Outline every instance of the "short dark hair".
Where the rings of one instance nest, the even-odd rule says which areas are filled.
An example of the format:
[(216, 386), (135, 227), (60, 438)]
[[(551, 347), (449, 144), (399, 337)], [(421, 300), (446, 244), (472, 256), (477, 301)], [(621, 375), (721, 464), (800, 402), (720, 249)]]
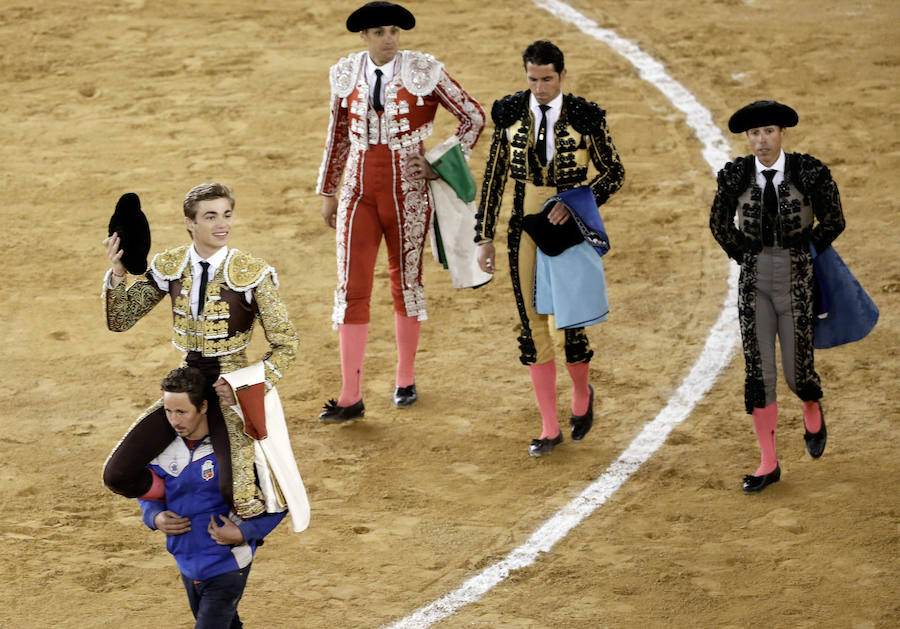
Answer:
[(191, 403), (199, 410), (204, 402), (207, 398), (206, 391), (206, 380), (200, 370), (194, 367), (180, 367), (171, 371), (163, 380), (161, 384), (162, 391), (173, 393), (187, 393)]
[(226, 186), (220, 183), (203, 183), (192, 188), (187, 194), (183, 202), (184, 216), (194, 221), (196, 216), (196, 208), (198, 203), (204, 200), (226, 198), (229, 202), (232, 209), (234, 209), (235, 201), (232, 191)]
[(528, 62), (534, 65), (545, 65), (552, 64), (556, 73), (561, 73), (564, 69), (564, 56), (562, 52), (556, 45), (549, 41), (545, 40), (537, 40), (528, 46), (523, 53), (523, 66), (527, 66)]

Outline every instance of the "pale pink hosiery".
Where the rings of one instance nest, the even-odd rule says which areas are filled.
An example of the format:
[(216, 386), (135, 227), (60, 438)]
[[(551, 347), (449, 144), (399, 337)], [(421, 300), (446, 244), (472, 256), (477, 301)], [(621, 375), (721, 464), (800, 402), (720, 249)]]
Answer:
[(544, 363), (528, 366), (535, 394), (542, 419), (542, 432), (540, 438), (547, 438), (552, 439), (560, 435), (560, 430), (557, 415), (556, 374), (556, 366), (555, 359)]
[(761, 463), (753, 476), (759, 476), (770, 473), (777, 467), (776, 444), (775, 434), (778, 416), (777, 402), (773, 402), (764, 408), (754, 408), (752, 415), (761, 453)]

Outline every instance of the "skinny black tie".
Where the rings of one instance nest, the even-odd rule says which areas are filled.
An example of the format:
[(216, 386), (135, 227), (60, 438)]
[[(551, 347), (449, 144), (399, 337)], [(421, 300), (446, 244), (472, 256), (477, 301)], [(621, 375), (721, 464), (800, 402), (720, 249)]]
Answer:
[(374, 109), (377, 111), (383, 111), (383, 106), (381, 98), (382, 72), (380, 69), (375, 69), (376, 79), (374, 90), (373, 99)]
[(761, 171), (767, 181), (763, 193), (763, 210), (761, 218), (761, 234), (764, 246), (774, 246), (774, 227), (778, 209), (778, 197), (773, 183), (773, 179), (777, 171), (773, 169), (769, 169)]
[(542, 165), (547, 165), (547, 147), (546, 143), (547, 127), (546, 112), (550, 109), (550, 105), (539, 105), (541, 112), (541, 119), (539, 125), (536, 144), (536, 148), (539, 160)]
[(208, 282), (208, 271), (210, 264), (204, 261), (199, 262), (202, 268), (198, 299), (198, 305), (197, 314), (198, 318), (203, 311), (206, 299), (206, 290)]

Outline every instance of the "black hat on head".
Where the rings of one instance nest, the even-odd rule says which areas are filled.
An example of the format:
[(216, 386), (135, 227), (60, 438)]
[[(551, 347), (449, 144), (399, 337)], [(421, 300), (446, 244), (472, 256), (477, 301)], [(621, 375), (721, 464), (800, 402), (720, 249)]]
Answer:
[(794, 127), (798, 122), (798, 113), (790, 107), (776, 101), (766, 100), (760, 100), (743, 107), (733, 114), (729, 120), (728, 126), (731, 133), (741, 133), (750, 129), (770, 125), (776, 125), (782, 127)]
[(415, 19), (412, 13), (400, 5), (391, 2), (381, 1), (374, 1), (364, 5), (352, 13), (348, 18), (346, 24), (348, 31), (357, 32), (370, 28), (393, 25), (405, 30), (411, 30), (415, 25)]
[(120, 238), (120, 248), (123, 252), (121, 262), (129, 273), (133, 275), (143, 274), (147, 268), (147, 258), (151, 245), (151, 238), (148, 220), (142, 211), (138, 195), (134, 193), (125, 193), (117, 202), (115, 210), (109, 222), (108, 232), (110, 236), (115, 232)]

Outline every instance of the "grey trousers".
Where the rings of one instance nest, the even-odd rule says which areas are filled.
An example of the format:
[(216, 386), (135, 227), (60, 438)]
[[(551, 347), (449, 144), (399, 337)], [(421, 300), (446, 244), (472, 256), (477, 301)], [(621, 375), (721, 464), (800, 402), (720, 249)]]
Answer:
[(793, 314), (791, 308), (791, 260), (789, 250), (775, 247), (765, 247), (759, 255), (756, 291), (756, 322), (766, 405), (776, 401), (777, 370), (775, 345), (776, 335), (780, 345), (784, 377), (791, 391), (797, 394), (795, 351), (794, 343), (795, 335)]

